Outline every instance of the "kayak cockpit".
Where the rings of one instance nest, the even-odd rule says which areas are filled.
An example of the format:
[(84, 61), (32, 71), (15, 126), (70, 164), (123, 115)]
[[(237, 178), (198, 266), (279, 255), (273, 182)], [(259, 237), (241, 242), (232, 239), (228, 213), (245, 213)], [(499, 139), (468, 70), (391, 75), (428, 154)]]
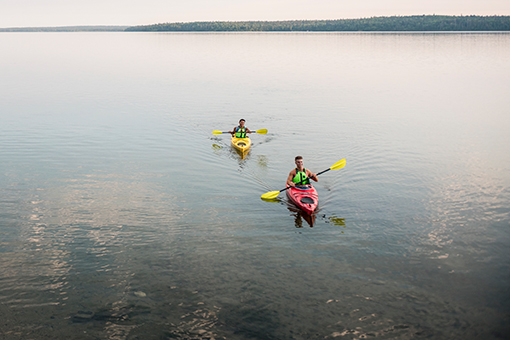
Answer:
[(300, 199), (301, 202), (305, 204), (311, 204), (315, 203), (313, 199), (309, 197), (304, 197)]

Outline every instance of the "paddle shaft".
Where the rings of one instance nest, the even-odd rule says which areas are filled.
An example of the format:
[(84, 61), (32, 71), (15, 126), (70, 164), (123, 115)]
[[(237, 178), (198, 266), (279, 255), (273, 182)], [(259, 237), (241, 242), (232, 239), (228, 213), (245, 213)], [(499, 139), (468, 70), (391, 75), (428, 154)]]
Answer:
[[(258, 130), (249, 132), (252, 133), (265, 134), (267, 133), (267, 129), (260, 129)], [(226, 132), (221, 131), (217, 130), (215, 130), (214, 129), (213, 134), (217, 135), (227, 133), (231, 133), (230, 131)]]

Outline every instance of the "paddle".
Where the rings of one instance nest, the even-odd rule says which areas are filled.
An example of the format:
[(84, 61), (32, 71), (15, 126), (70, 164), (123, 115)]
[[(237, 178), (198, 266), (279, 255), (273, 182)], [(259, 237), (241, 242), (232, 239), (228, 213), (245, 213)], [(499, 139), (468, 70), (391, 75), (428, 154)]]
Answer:
[[(343, 159), (337, 162), (329, 168), (316, 174), (316, 176), (317, 176), (330, 170), (337, 170), (342, 168), (346, 165), (346, 161), (347, 160)], [(276, 198), (279, 194), (279, 193), (288, 189), (289, 187), (284, 188), (278, 191), (271, 191), (266, 193), (262, 195), (261, 196), (262, 199), (272, 199)], [(301, 184), (301, 181), (300, 183), (297, 184)]]
[[(267, 129), (258, 129), (260, 130), (252, 131), (252, 132), (260, 134), (267, 134)], [(217, 130), (213, 130), (213, 134), (215, 135), (219, 135), (225, 133), (230, 133), (228, 132), (224, 132)]]

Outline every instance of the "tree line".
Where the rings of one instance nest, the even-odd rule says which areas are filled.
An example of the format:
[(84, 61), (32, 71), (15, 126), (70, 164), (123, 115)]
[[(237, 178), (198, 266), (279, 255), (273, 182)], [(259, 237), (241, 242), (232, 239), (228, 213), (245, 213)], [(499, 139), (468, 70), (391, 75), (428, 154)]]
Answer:
[(216, 22), (203, 22), (169, 23), (128, 27), (125, 31), (253, 31), (506, 31), (510, 30), (510, 16), (455, 16), (433, 15), (423, 15), (419, 16), (406, 16), (376, 17), (356, 19), (324, 20), (265, 21), (253, 21), (231, 22), (220, 21)]

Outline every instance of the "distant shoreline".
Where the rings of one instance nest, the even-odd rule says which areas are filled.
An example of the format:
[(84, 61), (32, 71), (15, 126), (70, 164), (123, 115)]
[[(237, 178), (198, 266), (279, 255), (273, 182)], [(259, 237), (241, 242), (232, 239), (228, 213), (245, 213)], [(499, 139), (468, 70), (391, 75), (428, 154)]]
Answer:
[(60, 27), (20, 27), (4, 28), (0, 28), (0, 32), (123, 32), (131, 26), (62, 26)]
[(32, 27), (0, 28), (0, 32), (129, 32), (361, 32), (442, 32), (465, 31), (510, 31), (510, 16), (474, 16), (415, 15), (411, 16), (373, 17), (369, 18), (328, 20), (300, 20), (278, 21), (233, 21), (199, 22), (166, 23), (138, 26), (74, 26), (52, 27)]

